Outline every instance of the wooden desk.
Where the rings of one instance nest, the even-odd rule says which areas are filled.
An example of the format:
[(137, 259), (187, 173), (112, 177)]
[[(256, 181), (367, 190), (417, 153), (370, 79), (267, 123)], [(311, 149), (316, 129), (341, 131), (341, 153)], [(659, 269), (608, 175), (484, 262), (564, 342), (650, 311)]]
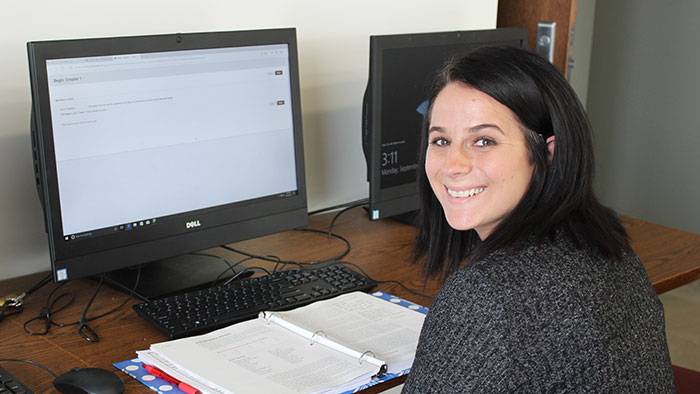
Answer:
[[(24, 333), (22, 326), (25, 321), (37, 315), (54, 285), (50, 284), (27, 298), (24, 312), (0, 321), (0, 358), (20, 358), (41, 362), (56, 373), (63, 373), (73, 367), (93, 366), (116, 371), (111, 364), (134, 357), (136, 350), (147, 349), (151, 343), (168, 339), (148, 323), (136, 315), (130, 307), (138, 301), (133, 300), (112, 315), (89, 323), (102, 339), (97, 343), (89, 343), (77, 334), (77, 326), (52, 328), (47, 336), (30, 336)], [(397, 280), (414, 289), (434, 295), (439, 288), (439, 283), (432, 281), (424, 288), (420, 266), (409, 265), (415, 230), (409, 226), (390, 220), (370, 222), (363, 210), (356, 208), (342, 215), (335, 225), (334, 232), (347, 238), (353, 247), (345, 260), (358, 264), (375, 280)], [(660, 293), (694, 280), (700, 277), (700, 236), (634, 219), (625, 219), (634, 247), (647, 269), (657, 292)], [(289, 260), (318, 260), (333, 256), (345, 249), (342, 242), (307, 232), (290, 231), (235, 244), (239, 249), (258, 254), (273, 254)], [(2, 362), (3, 366), (18, 377), (36, 393), (53, 393), (52, 376), (37, 367), (24, 363)], [(54, 316), (57, 321), (66, 323), (77, 321), (96, 286), (96, 282), (85, 279), (68, 283), (60, 290), (71, 290), (77, 299), (70, 307)], [(119, 304), (126, 296), (106, 286), (101, 290), (88, 315), (95, 316), (109, 310)], [(0, 281), (0, 290), (3, 295), (12, 292), (19, 294), (34, 285), (45, 273)], [(379, 284), (379, 289), (429, 307), (430, 299), (413, 295), (396, 284)], [(150, 389), (117, 371), (125, 380), (127, 393), (151, 393)], [(310, 218), (310, 228), (326, 229), (332, 217), (332, 213)], [(376, 393), (403, 382), (404, 377), (374, 387), (365, 393)], [(218, 248), (217, 253), (236, 261), (239, 257)]]

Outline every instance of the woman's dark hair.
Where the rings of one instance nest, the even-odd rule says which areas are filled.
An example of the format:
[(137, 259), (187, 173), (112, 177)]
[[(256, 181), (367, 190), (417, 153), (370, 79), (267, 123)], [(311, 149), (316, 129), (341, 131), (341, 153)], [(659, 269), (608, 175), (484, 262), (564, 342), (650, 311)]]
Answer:
[[(420, 200), (417, 241), (415, 251), (416, 260), (425, 260), (426, 277), (441, 274), (445, 277), (460, 267), (465, 259), (467, 264), (479, 260), (497, 249), (514, 248), (529, 236), (535, 236), (540, 241), (560, 230), (578, 247), (595, 247), (603, 256), (618, 260), (631, 251), (626, 231), (613, 211), (601, 205), (593, 191), (594, 160), (591, 128), (586, 114), (575, 93), (559, 71), (543, 58), (525, 49), (504, 47), (484, 47), (450, 60), (436, 76), (429, 98), (430, 106), (425, 122), (429, 126), (432, 104), (440, 91), (451, 82), (463, 83), (485, 93), (510, 109), (518, 119), (525, 135), (529, 157), (534, 166), (532, 179), (522, 199), (515, 208), (492, 232), (486, 239), (480, 240), (475, 230), (461, 231), (451, 228), (423, 170), (418, 171)], [(424, 170), (429, 127), (423, 127), (419, 167)], [(551, 164), (547, 165), (546, 138), (555, 135), (555, 151)]]

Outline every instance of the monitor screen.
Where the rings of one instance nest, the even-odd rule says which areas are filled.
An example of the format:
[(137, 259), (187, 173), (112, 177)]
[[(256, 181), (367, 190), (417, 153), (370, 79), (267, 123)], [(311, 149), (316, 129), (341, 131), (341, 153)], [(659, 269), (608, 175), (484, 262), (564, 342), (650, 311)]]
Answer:
[(308, 221), (305, 190), (295, 29), (183, 34), (35, 42), (28, 43), (33, 109), (33, 132), (38, 183), (46, 221), (54, 280), (59, 281), (102, 273), (305, 225)]
[(436, 72), (451, 57), (485, 45), (511, 45), (522, 47), (527, 46), (527, 28), (504, 28), (504, 29), (370, 36), (370, 55), (369, 78), (363, 104), (363, 148), (366, 160), (370, 187), (369, 207), (370, 219), (375, 220), (387, 217), (394, 217), (411, 222), (412, 213), (418, 208), (417, 171), (421, 132), (425, 113), (428, 107), (427, 98), (431, 84)]

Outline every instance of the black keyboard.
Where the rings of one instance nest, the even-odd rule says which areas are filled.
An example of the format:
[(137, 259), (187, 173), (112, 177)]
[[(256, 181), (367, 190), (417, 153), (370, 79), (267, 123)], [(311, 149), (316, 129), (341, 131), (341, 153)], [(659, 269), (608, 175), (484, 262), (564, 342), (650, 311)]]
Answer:
[(153, 324), (171, 339), (181, 338), (206, 332), (256, 317), (261, 311), (280, 310), (287, 310), (353, 291), (364, 291), (372, 289), (377, 283), (342, 265), (337, 264), (319, 268), (297, 269), (287, 270), (222, 286), (205, 289), (145, 302), (132, 307), (142, 317)]
[(14, 377), (4, 368), (0, 365), (0, 394), (33, 394), (33, 392), (20, 382)]

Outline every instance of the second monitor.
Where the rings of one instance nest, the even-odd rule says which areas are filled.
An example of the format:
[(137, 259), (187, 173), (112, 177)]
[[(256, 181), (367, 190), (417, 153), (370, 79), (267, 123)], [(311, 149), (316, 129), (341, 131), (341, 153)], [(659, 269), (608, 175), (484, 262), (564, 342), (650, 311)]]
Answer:
[(363, 102), (362, 136), (364, 153), (368, 171), (367, 178), (370, 184), (369, 212), (371, 220), (392, 217), (411, 222), (413, 212), (418, 208), (418, 191), (416, 179), (421, 130), (424, 116), (428, 107), (427, 98), (435, 72), (451, 57), (487, 45), (511, 45), (525, 48), (527, 44), (527, 28), (503, 28), (502, 29), (370, 36), (370, 56), (369, 79)]

